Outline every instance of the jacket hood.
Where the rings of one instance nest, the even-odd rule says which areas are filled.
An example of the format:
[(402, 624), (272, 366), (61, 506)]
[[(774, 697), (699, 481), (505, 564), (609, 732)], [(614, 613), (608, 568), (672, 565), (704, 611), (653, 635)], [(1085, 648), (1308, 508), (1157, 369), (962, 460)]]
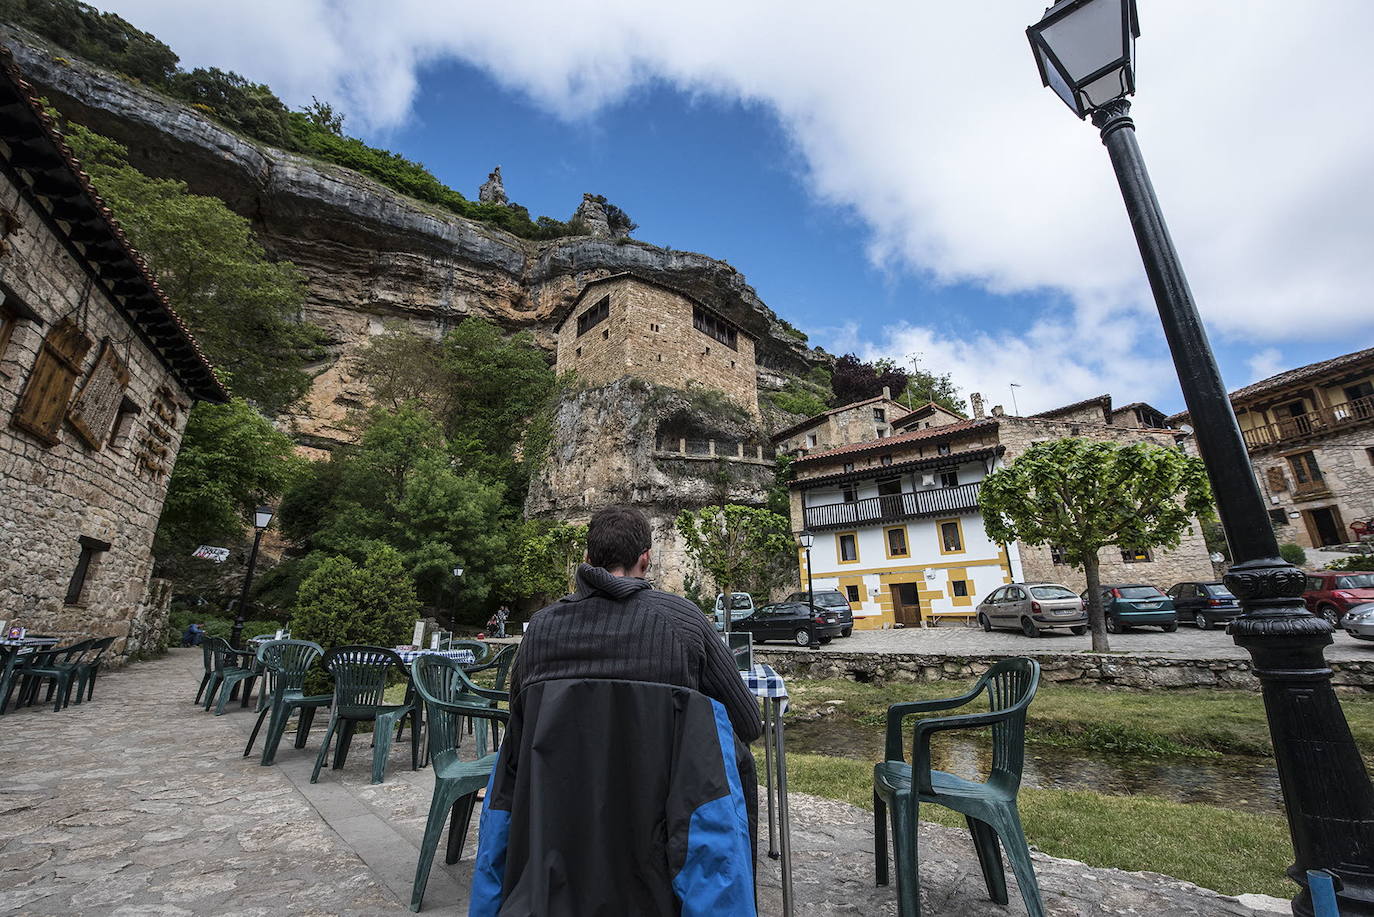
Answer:
[(595, 594), (600, 594), (618, 601), (622, 601), (639, 591), (651, 588), (645, 579), (615, 576), (603, 568), (582, 563), (577, 570), (578, 597), (585, 597)]

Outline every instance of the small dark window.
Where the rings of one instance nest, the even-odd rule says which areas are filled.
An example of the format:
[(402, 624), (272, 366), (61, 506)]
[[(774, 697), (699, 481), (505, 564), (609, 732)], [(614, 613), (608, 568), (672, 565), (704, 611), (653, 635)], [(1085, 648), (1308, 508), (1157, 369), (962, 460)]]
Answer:
[(958, 486), (958, 476), (957, 471), (949, 471), (940, 473), (941, 487), (953, 487)]
[(1313, 452), (1306, 452), (1286, 457), (1298, 484), (1315, 485), (1322, 483), (1323, 479), (1322, 475)]
[(842, 497), (842, 502), (847, 503), (851, 503), (856, 502), (857, 497), (855, 488), (851, 485), (842, 487), (841, 491)]
[(860, 602), (859, 587), (856, 585), (846, 585), (845, 587), (846, 597), (850, 603), (856, 603)]
[(889, 554), (895, 557), (903, 557), (908, 555), (907, 541), (905, 528), (892, 528), (887, 531)]
[(0, 359), (2, 359), (14, 329), (17, 325), (20, 317), (18, 312), (13, 307), (0, 302)]
[(1062, 546), (1054, 544), (1050, 544), (1050, 556), (1052, 564), (1062, 565), (1067, 563), (1066, 552)]
[(857, 552), (856, 535), (852, 534), (841, 534), (838, 538), (840, 560), (844, 562), (852, 562), (857, 560)]
[(854, 462), (843, 463), (842, 469), (844, 473), (849, 473), (855, 470)]
[(1081, 426), (1074, 424), (1070, 426), (1070, 436), (1076, 436), (1080, 435), (1081, 431)]
[(1272, 525), (1277, 526), (1288, 526), (1289, 520), (1286, 511), (1279, 509), (1269, 510), (1269, 515)]
[(939, 444), (937, 447), (937, 454), (943, 456), (951, 454), (951, 445), (947, 444)]
[(890, 466), (893, 462), (892, 456), (890, 454), (886, 454), (881, 456), (880, 463), (884, 466)]
[(575, 353), (578, 358), (582, 355), (582, 349), (579, 345), (579, 347), (577, 347)]
[(952, 594), (956, 597), (965, 597), (969, 595), (968, 590), (967, 581), (963, 580), (953, 580), (951, 583)]
[(608, 294), (591, 307), (578, 316), (577, 323), (577, 333), (579, 337), (604, 320), (608, 318), (609, 312), (610, 298)]
[(693, 313), (693, 320), (694, 328), (734, 350), (738, 350), (737, 331), (724, 319), (710, 313), (698, 306), (694, 306)]
[(873, 408), (873, 419), (877, 422), (882, 423), (886, 421), (886, 413), (884, 408)]
[(603, 339), (608, 339), (609, 337), (609, 331), (610, 330), (606, 329), (602, 332)]
[(1374, 465), (1374, 447), (1366, 447), (1366, 453), (1371, 465)]
[(109, 550), (111, 543), (81, 535), (78, 540), (80, 547), (80, 552), (77, 564), (70, 581), (64, 601), (69, 605), (75, 605), (81, 603), (92, 561), (98, 554)]
[(943, 549), (944, 553), (962, 552), (963, 548), (962, 541), (962, 534), (958, 523), (952, 521), (941, 523), (940, 527)]

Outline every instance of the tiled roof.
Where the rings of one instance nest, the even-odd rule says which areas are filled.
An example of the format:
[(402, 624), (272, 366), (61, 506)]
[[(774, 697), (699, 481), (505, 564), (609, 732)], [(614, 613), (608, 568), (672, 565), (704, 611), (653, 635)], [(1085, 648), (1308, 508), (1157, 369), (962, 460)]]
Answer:
[(1112, 413), (1112, 399), (1110, 395), (1105, 394), (1082, 400), (1078, 402), (1035, 414), (1030, 416), (1040, 418), (1051, 418), (1095, 404), (1100, 404), (1104, 407), (1107, 414)]
[(844, 445), (833, 449), (807, 455), (797, 460), (794, 465), (799, 466), (844, 455), (855, 455), (870, 451), (886, 451), (896, 447), (921, 441), (934, 440), (977, 429), (996, 429), (998, 425), (998, 418), (983, 418), (958, 422), (897, 435), (876, 440)]
[(923, 405), (913, 409), (906, 415), (891, 422), (894, 427), (901, 427), (918, 422), (925, 417), (935, 413), (943, 413), (963, 419), (961, 415), (931, 401)]
[[(776, 443), (821, 422), (825, 417), (844, 411), (861, 407), (868, 404), (881, 401), (887, 401), (902, 407), (899, 403), (889, 397), (880, 395), (843, 405), (809, 417), (773, 435), (771, 441)], [(894, 425), (898, 422), (893, 420)]]
[[(1369, 348), (1288, 370), (1233, 391), (1229, 395), (1231, 402), (1237, 403), (1311, 380), (1365, 363), (1374, 364), (1374, 348)], [(1188, 418), (1188, 411), (1182, 411), (1166, 419), (1171, 422)]]
[(66, 223), (70, 249), (87, 264), (103, 292), (120, 308), (184, 388), (198, 399), (219, 402), (228, 401), (229, 394), (183, 320), (177, 315), (143, 259), (133, 247), (34, 94), (31, 86), (23, 79), (8, 48), (0, 44), (0, 134), (10, 147), (9, 165), (21, 178), (19, 185), (33, 202), (45, 202), (47, 209), (37, 208), (55, 223)]

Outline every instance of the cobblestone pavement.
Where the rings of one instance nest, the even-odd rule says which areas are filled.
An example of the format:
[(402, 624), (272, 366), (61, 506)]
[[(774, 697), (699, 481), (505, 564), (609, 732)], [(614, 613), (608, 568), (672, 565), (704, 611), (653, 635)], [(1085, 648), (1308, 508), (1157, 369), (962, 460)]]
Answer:
[[(0, 915), (156, 915), (362, 915), (404, 913), (433, 781), (429, 770), (410, 772), (408, 743), (398, 743), (384, 785), (369, 785), (369, 749), (360, 738), (342, 771), (324, 771), (317, 785), (307, 783), (321, 728), (305, 750), (283, 747), (276, 767), (263, 768), (240, 752), (255, 715), (236, 706), (222, 718), (204, 713), (190, 703), (200, 676), (199, 650), (185, 650), (101, 676), (95, 701), (57, 713), (36, 707), (0, 716)], [(793, 805), (797, 914), (895, 915), (893, 892), (873, 887), (871, 814), (841, 803), (794, 794)], [(1101, 870), (1037, 855), (1037, 867), (1049, 912), (1056, 917), (1099, 915), (1249, 915), (1276, 913), (1273, 899), (1236, 900), (1157, 876)], [(971, 847), (960, 832), (925, 825), (921, 836), (923, 895), (927, 917), (1025, 914), (1018, 900), (1005, 909), (985, 901)], [(474, 835), (461, 862), (448, 868), (439, 856), (428, 884), (425, 914), (465, 914)], [(777, 864), (760, 857), (760, 913), (780, 914)]]
[[(876, 652), (975, 655), (988, 653), (1057, 654), (1087, 651), (1091, 648), (1090, 636), (1074, 636), (1066, 632), (1048, 632), (1034, 639), (1012, 631), (983, 632), (980, 628), (958, 625), (945, 625), (940, 627), (881, 630), (856, 630), (850, 637), (833, 640), (822, 650), (836, 652)], [(1146, 656), (1158, 656), (1185, 659), (1249, 659), (1248, 653), (1234, 644), (1233, 639), (1222, 630), (1200, 631), (1193, 627), (1181, 626), (1175, 633), (1165, 633), (1156, 628), (1136, 628), (1124, 634), (1109, 635), (1111, 649)], [(1339, 631), (1326, 651), (1326, 659), (1344, 661), (1374, 661), (1374, 641), (1361, 641)], [(770, 643), (767, 649), (786, 648), (786, 644)]]

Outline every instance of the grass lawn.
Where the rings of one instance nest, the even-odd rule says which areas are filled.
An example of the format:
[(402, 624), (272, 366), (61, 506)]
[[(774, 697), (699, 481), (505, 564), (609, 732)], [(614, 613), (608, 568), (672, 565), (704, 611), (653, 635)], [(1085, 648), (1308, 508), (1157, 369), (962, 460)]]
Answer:
[[(1093, 866), (1160, 872), (1227, 894), (1264, 893), (1288, 899), (1298, 890), (1283, 874), (1292, 857), (1286, 822), (1281, 817), (1256, 815), (1209, 806), (1179, 804), (1145, 796), (1109, 796), (1092, 792), (1022, 789), (1019, 806), (1029, 843), (1048, 854), (1078, 860)], [(872, 764), (848, 758), (788, 753), (789, 789), (839, 800), (872, 809)], [(921, 808), (922, 819), (963, 829), (962, 815), (932, 804)], [(761, 751), (756, 756), (761, 774), (763, 763)]]

